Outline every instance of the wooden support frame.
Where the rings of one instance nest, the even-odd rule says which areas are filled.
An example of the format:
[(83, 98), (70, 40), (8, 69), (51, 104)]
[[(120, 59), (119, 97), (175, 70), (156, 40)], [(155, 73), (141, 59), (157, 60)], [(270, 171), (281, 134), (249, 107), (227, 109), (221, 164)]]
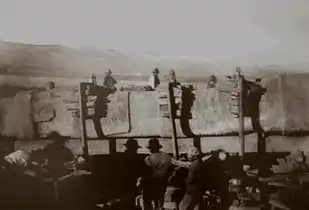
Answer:
[(238, 66), (236, 69), (238, 80), (238, 86), (237, 84), (239, 91), (238, 104), (239, 110), (238, 108), (239, 120), (239, 135), (241, 147), (241, 158), (243, 159), (245, 151), (245, 143), (244, 126), (244, 106), (243, 101), (244, 97), (243, 92), (243, 77), (241, 73), (241, 70)]
[(176, 128), (175, 117), (176, 112), (175, 107), (174, 90), (174, 88), (172, 84), (170, 83), (168, 85), (169, 99), (168, 103), (169, 105), (169, 118), (171, 123), (172, 131), (172, 135), (173, 149), (173, 153), (176, 158), (180, 157), (179, 156), (179, 152), (177, 136)]
[(86, 97), (85, 92), (86, 86), (89, 84), (85, 83), (80, 83), (80, 87), (79, 90), (80, 94), (79, 98), (80, 114), (80, 124), (81, 140), (83, 147), (83, 153), (85, 157), (88, 157), (89, 155), (87, 138), (86, 123), (86, 110), (84, 105), (86, 102)]

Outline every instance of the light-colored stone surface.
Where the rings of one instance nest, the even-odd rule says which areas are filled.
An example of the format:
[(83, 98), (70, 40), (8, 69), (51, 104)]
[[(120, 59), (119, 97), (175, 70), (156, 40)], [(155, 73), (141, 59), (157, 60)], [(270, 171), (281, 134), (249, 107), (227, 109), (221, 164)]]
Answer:
[(32, 137), (33, 124), (32, 117), (32, 110), (30, 99), (31, 101), (31, 96), (30, 92), (22, 91), (24, 92), (20, 92), (14, 96), (9, 98), (4, 98), (0, 100), (0, 129), (1, 135), (6, 136), (14, 136), (20, 139), (28, 139)]

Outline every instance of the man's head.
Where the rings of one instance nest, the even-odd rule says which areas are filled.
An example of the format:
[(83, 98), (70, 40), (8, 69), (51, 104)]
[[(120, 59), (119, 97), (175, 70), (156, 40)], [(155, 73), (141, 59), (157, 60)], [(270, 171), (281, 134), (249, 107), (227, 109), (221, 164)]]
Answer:
[(124, 145), (125, 145), (127, 153), (128, 152), (137, 153), (137, 151), (140, 147), (137, 140), (132, 138), (129, 138)]
[(162, 147), (162, 146), (159, 141), (158, 139), (154, 138), (153, 138), (149, 140), (147, 148), (153, 153), (154, 152), (158, 152)]
[(211, 152), (217, 159), (221, 161), (225, 161), (227, 158), (227, 153), (222, 149), (218, 149), (216, 150), (215, 150)]
[(67, 142), (69, 138), (61, 135), (59, 132), (54, 131), (52, 132), (48, 135), (48, 139), (55, 141), (52, 143), (58, 145), (63, 145)]
[(112, 72), (109, 68), (108, 71), (106, 73), (107, 76), (111, 76), (112, 74)]
[(210, 80), (216, 80), (216, 77), (213, 75), (211, 75), (210, 78)]
[(158, 68), (155, 68), (152, 72), (154, 76), (158, 76), (158, 75), (160, 72)]
[(97, 80), (96, 82), (97, 79), (95, 74), (92, 74), (91, 79), (93, 84), (96, 84)]
[(171, 69), (170, 74), (169, 72), (169, 77), (171, 81), (175, 81), (176, 79), (176, 74), (174, 69)]
[(194, 147), (190, 147), (188, 153), (188, 157), (189, 161), (193, 161), (199, 159), (201, 157), (200, 150), (199, 152), (198, 148)]

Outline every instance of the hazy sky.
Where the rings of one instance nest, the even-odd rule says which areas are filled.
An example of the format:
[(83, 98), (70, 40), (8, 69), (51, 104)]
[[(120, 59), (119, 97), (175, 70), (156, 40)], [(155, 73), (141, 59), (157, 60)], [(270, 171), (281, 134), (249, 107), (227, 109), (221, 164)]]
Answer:
[(23, 0), (0, 0), (0, 39), (11, 41), (38, 44), (59, 44), (74, 47), (94, 47), (99, 49), (114, 48), (132, 53), (153, 52), (163, 55), (169, 55), (174, 56), (183, 55), (216, 59), (234, 59), (249, 62), (261, 62), (279, 64), (307, 62), (309, 55), (309, 0), (303, 0), (170, 0)]

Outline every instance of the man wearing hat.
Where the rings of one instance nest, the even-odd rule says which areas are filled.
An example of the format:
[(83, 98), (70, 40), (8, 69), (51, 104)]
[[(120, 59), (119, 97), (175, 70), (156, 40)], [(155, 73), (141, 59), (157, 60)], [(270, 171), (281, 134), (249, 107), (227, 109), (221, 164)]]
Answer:
[(217, 79), (213, 74), (212, 76), (211, 74), (210, 79), (207, 85), (207, 89), (214, 88), (215, 88), (215, 87), (217, 83)]
[(51, 174), (52, 175), (58, 177), (62, 176), (69, 172), (68, 171), (67, 167), (66, 169), (65, 163), (70, 162), (74, 160), (74, 156), (70, 149), (68, 149), (65, 145), (65, 144), (69, 139), (68, 137), (64, 136), (57, 132), (53, 131), (48, 136), (49, 139), (54, 141), (50, 144), (49, 144), (44, 148), (40, 151), (41, 155), (41, 158), (46, 160), (48, 161), (46, 167), (46, 168)]
[(116, 86), (117, 82), (112, 76), (112, 72), (109, 68), (104, 78), (103, 85), (112, 89), (116, 90), (115, 84)]
[(146, 210), (153, 209), (151, 203), (154, 202), (155, 210), (159, 210), (163, 209), (164, 202), (164, 198), (166, 190), (168, 179), (171, 171), (170, 170), (172, 165), (171, 161), (171, 157), (167, 154), (159, 150), (163, 147), (160, 144), (158, 139), (153, 138), (149, 140), (147, 148), (148, 148), (151, 154), (145, 158), (145, 162), (148, 167), (150, 172), (147, 177), (145, 177), (143, 188), (143, 192), (144, 208)]
[(132, 138), (129, 138), (124, 145), (126, 148), (124, 154), (122, 163), (121, 163), (123, 171), (120, 175), (120, 179), (119, 180), (121, 183), (122, 195), (126, 206), (132, 208), (130, 209), (134, 209), (135, 203), (136, 198), (138, 194), (138, 190), (137, 183), (138, 179), (142, 176), (142, 172), (145, 167), (146, 167), (144, 161), (143, 157), (139, 156), (137, 152), (140, 147), (137, 140)]
[(158, 68), (156, 68), (152, 71), (152, 75), (150, 76), (148, 85), (150, 89), (154, 91), (154, 90), (158, 89), (157, 88), (160, 84), (160, 80), (158, 75), (160, 72)]
[(169, 75), (169, 81), (172, 85), (173, 87), (177, 88), (181, 88), (181, 83), (177, 81), (176, 74), (174, 69), (171, 69)]
[(181, 210), (185, 210), (194, 209), (194, 210), (203, 209), (204, 204), (203, 200), (203, 196), (205, 192), (205, 183), (206, 167), (201, 157), (200, 151), (195, 147), (190, 147), (188, 153), (188, 158), (191, 163), (189, 170), (188, 176), (186, 180), (186, 192), (181, 202), (180, 203), (179, 209)]

